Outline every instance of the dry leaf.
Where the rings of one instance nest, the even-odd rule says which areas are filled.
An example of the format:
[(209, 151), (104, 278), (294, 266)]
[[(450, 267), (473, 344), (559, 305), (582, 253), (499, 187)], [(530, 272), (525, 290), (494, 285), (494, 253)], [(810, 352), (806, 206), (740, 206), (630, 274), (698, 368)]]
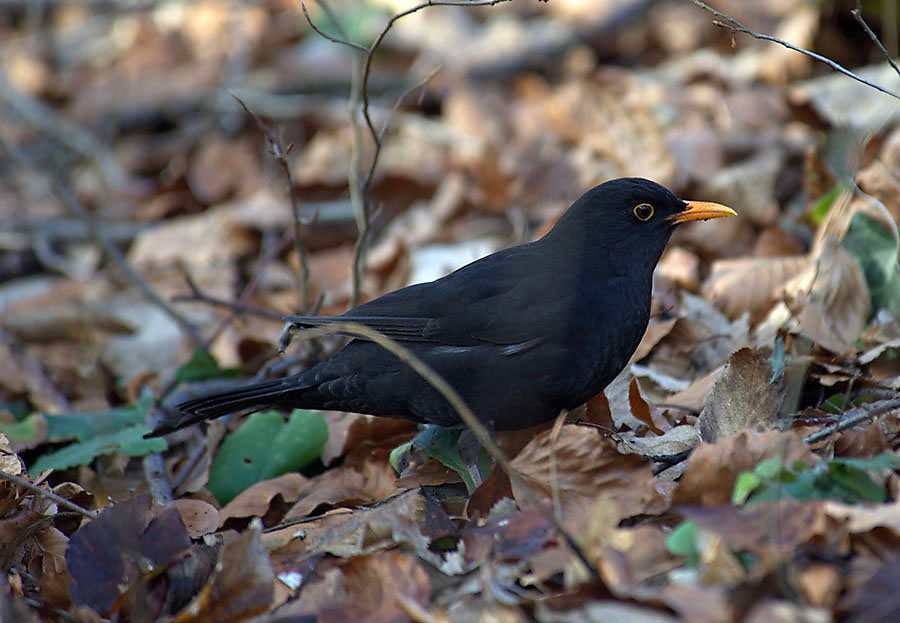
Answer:
[(650, 512), (664, 504), (656, 490), (650, 464), (636, 456), (619, 454), (613, 441), (602, 437), (594, 428), (567, 425), (562, 427), (558, 438), (554, 442), (552, 431), (543, 432), (521, 451), (511, 463), (521, 477), (510, 477), (515, 498), (522, 505), (543, 504), (550, 500), (553, 487), (557, 487), (564, 517), (573, 517), (592, 505), (597, 495), (604, 493), (616, 501), (621, 517)]
[(343, 623), (350, 621), (361, 623), (401, 623), (409, 620), (404, 607), (404, 598), (424, 607), (430, 602), (431, 584), (423, 567), (413, 558), (397, 550), (389, 550), (367, 556), (355, 557), (341, 565), (346, 596), (340, 603), (325, 606), (319, 611), (318, 620), (324, 623)]
[(724, 438), (713, 444), (701, 444), (695, 448), (688, 460), (686, 469), (673, 498), (673, 504), (692, 504), (710, 506), (730, 504), (735, 480), (741, 472), (751, 470), (764, 459), (781, 455), (783, 464), (790, 465), (797, 460), (802, 460), (811, 465), (819, 459), (796, 434), (771, 431), (762, 433), (744, 430), (732, 436)]
[(857, 262), (833, 239), (829, 237), (806, 269), (784, 285), (783, 295), (794, 314), (794, 320), (788, 325), (792, 330), (811, 339), (817, 344), (833, 352), (840, 353), (845, 352), (860, 334), (869, 316), (870, 306), (869, 292), (863, 273)]
[(174, 619), (175, 623), (237, 623), (268, 610), (273, 599), (273, 590), (275, 578), (269, 556), (261, 544), (259, 527), (251, 524), (251, 528), (223, 546), (213, 574), (192, 603), (183, 609)]
[(785, 395), (784, 374), (774, 377), (769, 355), (758, 349), (743, 348), (732, 355), (716, 382), (698, 421), (698, 428), (701, 439), (707, 443), (712, 443), (745, 429), (753, 429), (759, 431), (778, 429), (778, 412)]
[(732, 319), (739, 317), (742, 313), (749, 313), (751, 324), (755, 324), (763, 318), (778, 297), (784, 284), (796, 276), (809, 265), (809, 259), (805, 256), (795, 257), (724, 259), (713, 262), (711, 274), (704, 283), (702, 291), (705, 298)]

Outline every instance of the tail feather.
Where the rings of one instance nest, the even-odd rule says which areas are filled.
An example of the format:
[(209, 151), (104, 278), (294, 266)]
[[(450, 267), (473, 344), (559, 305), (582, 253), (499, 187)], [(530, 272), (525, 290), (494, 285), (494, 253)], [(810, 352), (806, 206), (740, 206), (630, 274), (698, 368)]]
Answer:
[(144, 437), (158, 437), (206, 420), (214, 419), (229, 414), (246, 410), (259, 410), (277, 403), (279, 397), (287, 392), (298, 389), (296, 382), (290, 383), (285, 379), (277, 379), (254, 384), (223, 392), (219, 392), (189, 400), (179, 404), (175, 408), (186, 416), (173, 423), (162, 423)]

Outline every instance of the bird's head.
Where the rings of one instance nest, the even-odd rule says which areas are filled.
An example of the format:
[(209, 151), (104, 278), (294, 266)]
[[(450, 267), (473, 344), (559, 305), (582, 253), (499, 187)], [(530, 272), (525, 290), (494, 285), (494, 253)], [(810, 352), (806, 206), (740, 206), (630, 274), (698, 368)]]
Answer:
[(614, 263), (624, 270), (653, 268), (658, 261), (675, 227), (681, 223), (736, 215), (735, 211), (725, 206), (709, 202), (685, 201), (660, 184), (643, 178), (617, 178), (601, 184), (586, 192), (563, 214), (547, 237), (566, 244), (582, 247), (580, 252), (590, 249), (605, 261)]

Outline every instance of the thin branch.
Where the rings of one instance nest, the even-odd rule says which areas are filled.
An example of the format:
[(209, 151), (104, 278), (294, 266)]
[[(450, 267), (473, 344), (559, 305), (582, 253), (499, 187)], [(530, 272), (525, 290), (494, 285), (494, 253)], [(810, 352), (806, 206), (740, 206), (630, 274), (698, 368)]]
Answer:
[(237, 95), (226, 89), (229, 94), (255, 122), (257, 126), (266, 136), (270, 149), (270, 153), (280, 166), (285, 176), (288, 187), (293, 219), (293, 239), (295, 251), (298, 255), (299, 265), (298, 284), (301, 289), (301, 304), (302, 314), (308, 314), (310, 307), (310, 291), (309, 287), (310, 273), (308, 257), (301, 235), (301, 225), (309, 224), (315, 220), (316, 214), (309, 220), (301, 219), (299, 200), (287, 157), (293, 148), (293, 143), (284, 148), (274, 133)]
[(10, 481), (39, 495), (54, 502), (58, 505), (81, 515), (91, 520), (96, 519), (97, 514), (51, 491), (42, 488), (25, 479), (7, 472), (0, 470), (0, 478)]
[(841, 420), (835, 423), (807, 436), (803, 439), (805, 443), (812, 444), (825, 439), (833, 434), (847, 429), (857, 424), (894, 410), (900, 409), (900, 397), (892, 399), (865, 404), (842, 415)]
[[(353, 274), (353, 285), (350, 308), (355, 307), (359, 302), (365, 255), (368, 243), (370, 210), (368, 193), (381, 152), (384, 135), (390, 122), (390, 117), (380, 132), (376, 129), (371, 117), (368, 85), (374, 54), (396, 21), (406, 16), (431, 6), (461, 6), (466, 7), (491, 6), (512, 0), (429, 0), (393, 15), (387, 22), (370, 46), (366, 47), (349, 40), (325, 0), (316, 0), (341, 32), (342, 37), (335, 37), (324, 32), (312, 22), (305, 4), (300, 3), (305, 20), (315, 32), (327, 40), (346, 46), (359, 53), (354, 60), (349, 106), (354, 139), (348, 181), (348, 185), (358, 229), (357, 237), (354, 247)], [(374, 145), (374, 150), (370, 164), (363, 180), (362, 169), (362, 136), (358, 117), (361, 112)], [(393, 108), (394, 111), (408, 94), (430, 80), (430, 76), (402, 94)]]
[(283, 315), (273, 311), (245, 304), (240, 301), (228, 301), (210, 296), (202, 291), (196, 284), (191, 276), (186, 273), (185, 278), (191, 293), (190, 295), (179, 295), (173, 298), (173, 301), (195, 301), (226, 308), (235, 312), (241, 313), (245, 313), (269, 319), (278, 320), (282, 320)]
[(424, 87), (443, 69), (439, 66), (422, 79), (408, 88), (402, 93), (397, 98), (389, 113), (388, 117), (377, 136), (376, 143), (376, 149), (364, 185), (365, 189), (369, 187), (372, 181), (376, 167), (381, 145), (383, 144), (384, 136), (399, 108), (407, 97), (416, 90)]
[[(158, 307), (171, 318), (188, 334), (195, 344), (202, 344), (204, 339), (198, 328), (177, 310), (172, 307), (128, 262), (120, 250), (106, 235), (104, 230), (100, 228), (69, 187), (57, 176), (46, 178), (56, 194), (70, 210), (84, 222), (93, 239), (104, 251), (109, 260), (119, 267), (138, 288), (148, 300)], [(0, 132), (0, 144), (11, 157), (20, 167), (40, 172), (38, 167), (32, 164), (19, 149)]]
[(348, 187), (357, 227), (357, 238), (355, 242), (352, 275), (352, 292), (350, 308), (355, 307), (359, 302), (364, 270), (364, 264), (369, 232), (369, 205), (368, 186), (361, 181), (363, 142), (359, 114), (360, 106), (365, 88), (361, 80), (362, 70), (362, 60), (357, 56), (353, 61), (351, 88), (349, 103), (351, 126), (353, 137), (352, 148), (348, 173)]
[(862, 11), (861, 0), (857, 0), (855, 9), (851, 10), (851, 13), (872, 41), (879, 49), (882, 53), (887, 61), (897, 74), (900, 75), (900, 69), (892, 58), (888, 51), (876, 35), (871, 29), (865, 20), (862, 16)]
[(335, 37), (326, 33), (317, 27), (311, 19), (305, 4), (301, 2), (301, 10), (307, 22), (314, 31), (322, 37), (329, 41), (349, 47), (365, 54), (369, 54), (369, 48), (366, 47), (346, 39)]
[(439, 0), (429, 0), (399, 13), (394, 14), (388, 21), (369, 48), (365, 58), (362, 80), (362, 113), (375, 144), (375, 149), (366, 185), (367, 186), (372, 177), (382, 146), (380, 136), (376, 130), (369, 113), (369, 107), (368, 84), (373, 56), (389, 31), (397, 20), (431, 6), (464, 6), (468, 7), (491, 6), (512, 0), (477, 0), (473, 1)]
[(829, 66), (834, 70), (845, 75), (850, 78), (896, 99), (900, 99), (900, 95), (891, 90), (865, 79), (830, 59), (811, 51), (796, 46), (776, 37), (751, 30), (734, 18), (726, 14), (719, 12), (700, 0), (692, 0), (693, 4), (726, 21), (713, 20), (713, 24), (729, 30), (733, 33), (738, 32), (743, 33), (760, 40), (768, 41), (779, 44), (787, 48), (810, 57)]

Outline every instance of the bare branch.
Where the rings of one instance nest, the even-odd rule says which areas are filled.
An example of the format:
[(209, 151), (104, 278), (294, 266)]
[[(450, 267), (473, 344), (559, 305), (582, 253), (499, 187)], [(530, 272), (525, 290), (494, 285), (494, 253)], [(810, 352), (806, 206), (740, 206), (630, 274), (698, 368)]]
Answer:
[(827, 65), (836, 71), (854, 80), (897, 99), (900, 99), (900, 94), (863, 78), (832, 60), (816, 53), (793, 45), (776, 37), (751, 30), (731, 16), (719, 12), (700, 0), (692, 0), (694, 4), (723, 20), (713, 20), (713, 24), (728, 29), (733, 33), (738, 32), (743, 33), (758, 39), (777, 43), (787, 48), (808, 56)]
[(301, 10), (307, 22), (314, 31), (325, 39), (338, 44), (344, 45), (365, 54), (369, 54), (371, 52), (366, 47), (351, 41), (333, 36), (326, 33), (317, 27), (312, 21), (308, 13), (305, 3), (301, 3)]
[(900, 75), (900, 69), (892, 58), (888, 51), (869, 26), (862, 16), (862, 10), (861, 1), (857, 0), (855, 9), (851, 10), (851, 13), (873, 42), (877, 46), (884, 56), (887, 61), (897, 74)]
[[(434, 73), (405, 91), (393, 105), (391, 116), (379, 132), (376, 128), (371, 117), (368, 85), (374, 54), (397, 20), (431, 6), (457, 6), (466, 7), (491, 6), (512, 0), (429, 0), (392, 15), (370, 46), (366, 47), (349, 40), (325, 0), (316, 0), (341, 32), (343, 38), (327, 34), (312, 22), (305, 4), (301, 3), (301, 9), (306, 20), (314, 31), (325, 39), (348, 47), (362, 54), (354, 60), (349, 106), (354, 139), (348, 181), (348, 186), (357, 224), (357, 238), (354, 246), (353, 283), (350, 307), (355, 307), (359, 302), (366, 250), (368, 242), (370, 209), (368, 193), (381, 152), (383, 138), (395, 111), (406, 96), (429, 81)], [(362, 135), (358, 117), (361, 112), (374, 146), (372, 158), (366, 174), (362, 175)]]
[(309, 282), (310, 276), (308, 255), (302, 241), (301, 226), (308, 223), (301, 218), (299, 200), (288, 161), (286, 156), (293, 150), (293, 145), (284, 148), (274, 133), (254, 112), (249, 109), (242, 99), (230, 91), (226, 89), (229, 94), (255, 122), (257, 126), (266, 136), (270, 149), (270, 153), (280, 166), (285, 176), (288, 187), (293, 219), (293, 239), (295, 251), (298, 255), (299, 265), (298, 284), (301, 289), (301, 307), (303, 315), (309, 312), (310, 306), (310, 297)]
[(174, 297), (173, 301), (196, 301), (226, 308), (236, 312), (250, 314), (269, 319), (278, 320), (282, 319), (282, 314), (269, 310), (253, 306), (247, 305), (240, 301), (228, 301), (210, 296), (202, 291), (196, 284), (190, 275), (186, 273), (185, 278), (191, 291), (191, 295), (181, 295)]
[(71, 501), (49, 490), (44, 489), (28, 480), (1, 470), (0, 471), (0, 478), (10, 481), (39, 495), (52, 501), (62, 507), (79, 514), (89, 519), (96, 519), (96, 513), (86, 509)]
[(856, 409), (854, 409), (841, 416), (841, 420), (829, 426), (809, 435), (804, 438), (804, 442), (808, 444), (812, 444), (825, 439), (834, 433), (840, 432), (864, 421), (892, 411), (900, 409), (900, 397), (888, 400), (880, 401), (866, 404)]

